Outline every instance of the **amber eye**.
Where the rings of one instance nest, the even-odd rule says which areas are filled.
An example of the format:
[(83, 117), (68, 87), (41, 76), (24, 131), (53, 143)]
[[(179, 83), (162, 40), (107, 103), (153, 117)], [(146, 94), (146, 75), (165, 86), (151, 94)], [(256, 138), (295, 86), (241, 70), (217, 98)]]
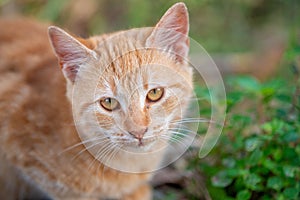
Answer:
[(119, 103), (116, 99), (112, 98), (103, 98), (105, 99), (101, 99), (100, 102), (101, 106), (105, 109), (109, 111), (111, 111), (117, 109), (119, 107)]
[(155, 102), (161, 99), (163, 95), (164, 91), (164, 89), (162, 88), (155, 88), (151, 90), (150, 90), (147, 95), (147, 99), (152, 102)]

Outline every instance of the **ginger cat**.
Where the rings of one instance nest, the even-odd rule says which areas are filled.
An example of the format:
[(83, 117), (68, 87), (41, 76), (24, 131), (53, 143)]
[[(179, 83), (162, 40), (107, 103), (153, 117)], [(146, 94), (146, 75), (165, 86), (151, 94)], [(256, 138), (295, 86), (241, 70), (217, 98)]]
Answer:
[(188, 65), (186, 60), (189, 49), (188, 31), (189, 27), (187, 9), (183, 3), (177, 3), (170, 8), (154, 28), (135, 29), (83, 39), (72, 36), (59, 28), (52, 26), (48, 28), (48, 35), (46, 26), (27, 20), (0, 20), (0, 195), (0, 199), (115, 199), (144, 200), (151, 199), (151, 190), (148, 184), (152, 171), (158, 169), (163, 160), (164, 151), (178, 122), (181, 120), (189, 102), (192, 91), (192, 69)]

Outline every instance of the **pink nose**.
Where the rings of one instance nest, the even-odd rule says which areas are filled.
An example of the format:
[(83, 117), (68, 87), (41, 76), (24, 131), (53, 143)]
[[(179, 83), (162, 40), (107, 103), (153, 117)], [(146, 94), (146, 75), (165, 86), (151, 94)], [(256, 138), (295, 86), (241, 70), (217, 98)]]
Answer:
[(143, 128), (139, 130), (130, 131), (129, 133), (134, 137), (139, 140), (141, 140), (146, 132), (147, 132), (148, 128)]

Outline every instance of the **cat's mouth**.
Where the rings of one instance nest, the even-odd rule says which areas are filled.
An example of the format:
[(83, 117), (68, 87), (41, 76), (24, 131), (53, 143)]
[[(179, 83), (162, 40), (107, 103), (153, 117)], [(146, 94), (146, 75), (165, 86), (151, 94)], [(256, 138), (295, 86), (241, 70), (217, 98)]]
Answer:
[(156, 141), (156, 138), (154, 137), (148, 137), (150, 138), (145, 138), (138, 140), (138, 146), (141, 147), (149, 145)]
[(130, 145), (133, 145), (139, 147), (146, 147), (150, 145), (156, 141), (156, 138), (154, 137), (147, 137), (149, 138), (136, 139), (130, 143), (132, 144)]
[(121, 146), (125, 147), (136, 148), (134, 149), (139, 148), (147, 148), (152, 146), (155, 142), (156, 140), (157, 142), (157, 137), (152, 136), (150, 137), (145, 138), (130, 140), (125, 140), (117, 141), (119, 142)]

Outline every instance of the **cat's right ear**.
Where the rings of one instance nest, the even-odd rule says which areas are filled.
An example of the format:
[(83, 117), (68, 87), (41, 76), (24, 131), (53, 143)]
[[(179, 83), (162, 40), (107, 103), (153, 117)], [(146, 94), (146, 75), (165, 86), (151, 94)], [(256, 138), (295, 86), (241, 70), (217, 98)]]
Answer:
[(76, 39), (66, 32), (59, 28), (54, 26), (50, 26), (48, 29), (48, 34), (53, 48), (61, 66), (64, 75), (66, 79), (70, 80), (73, 84), (75, 81), (75, 79), (80, 67), (83, 63), (87, 62), (90, 57), (93, 56), (93, 50), (89, 49), (84, 45)]

